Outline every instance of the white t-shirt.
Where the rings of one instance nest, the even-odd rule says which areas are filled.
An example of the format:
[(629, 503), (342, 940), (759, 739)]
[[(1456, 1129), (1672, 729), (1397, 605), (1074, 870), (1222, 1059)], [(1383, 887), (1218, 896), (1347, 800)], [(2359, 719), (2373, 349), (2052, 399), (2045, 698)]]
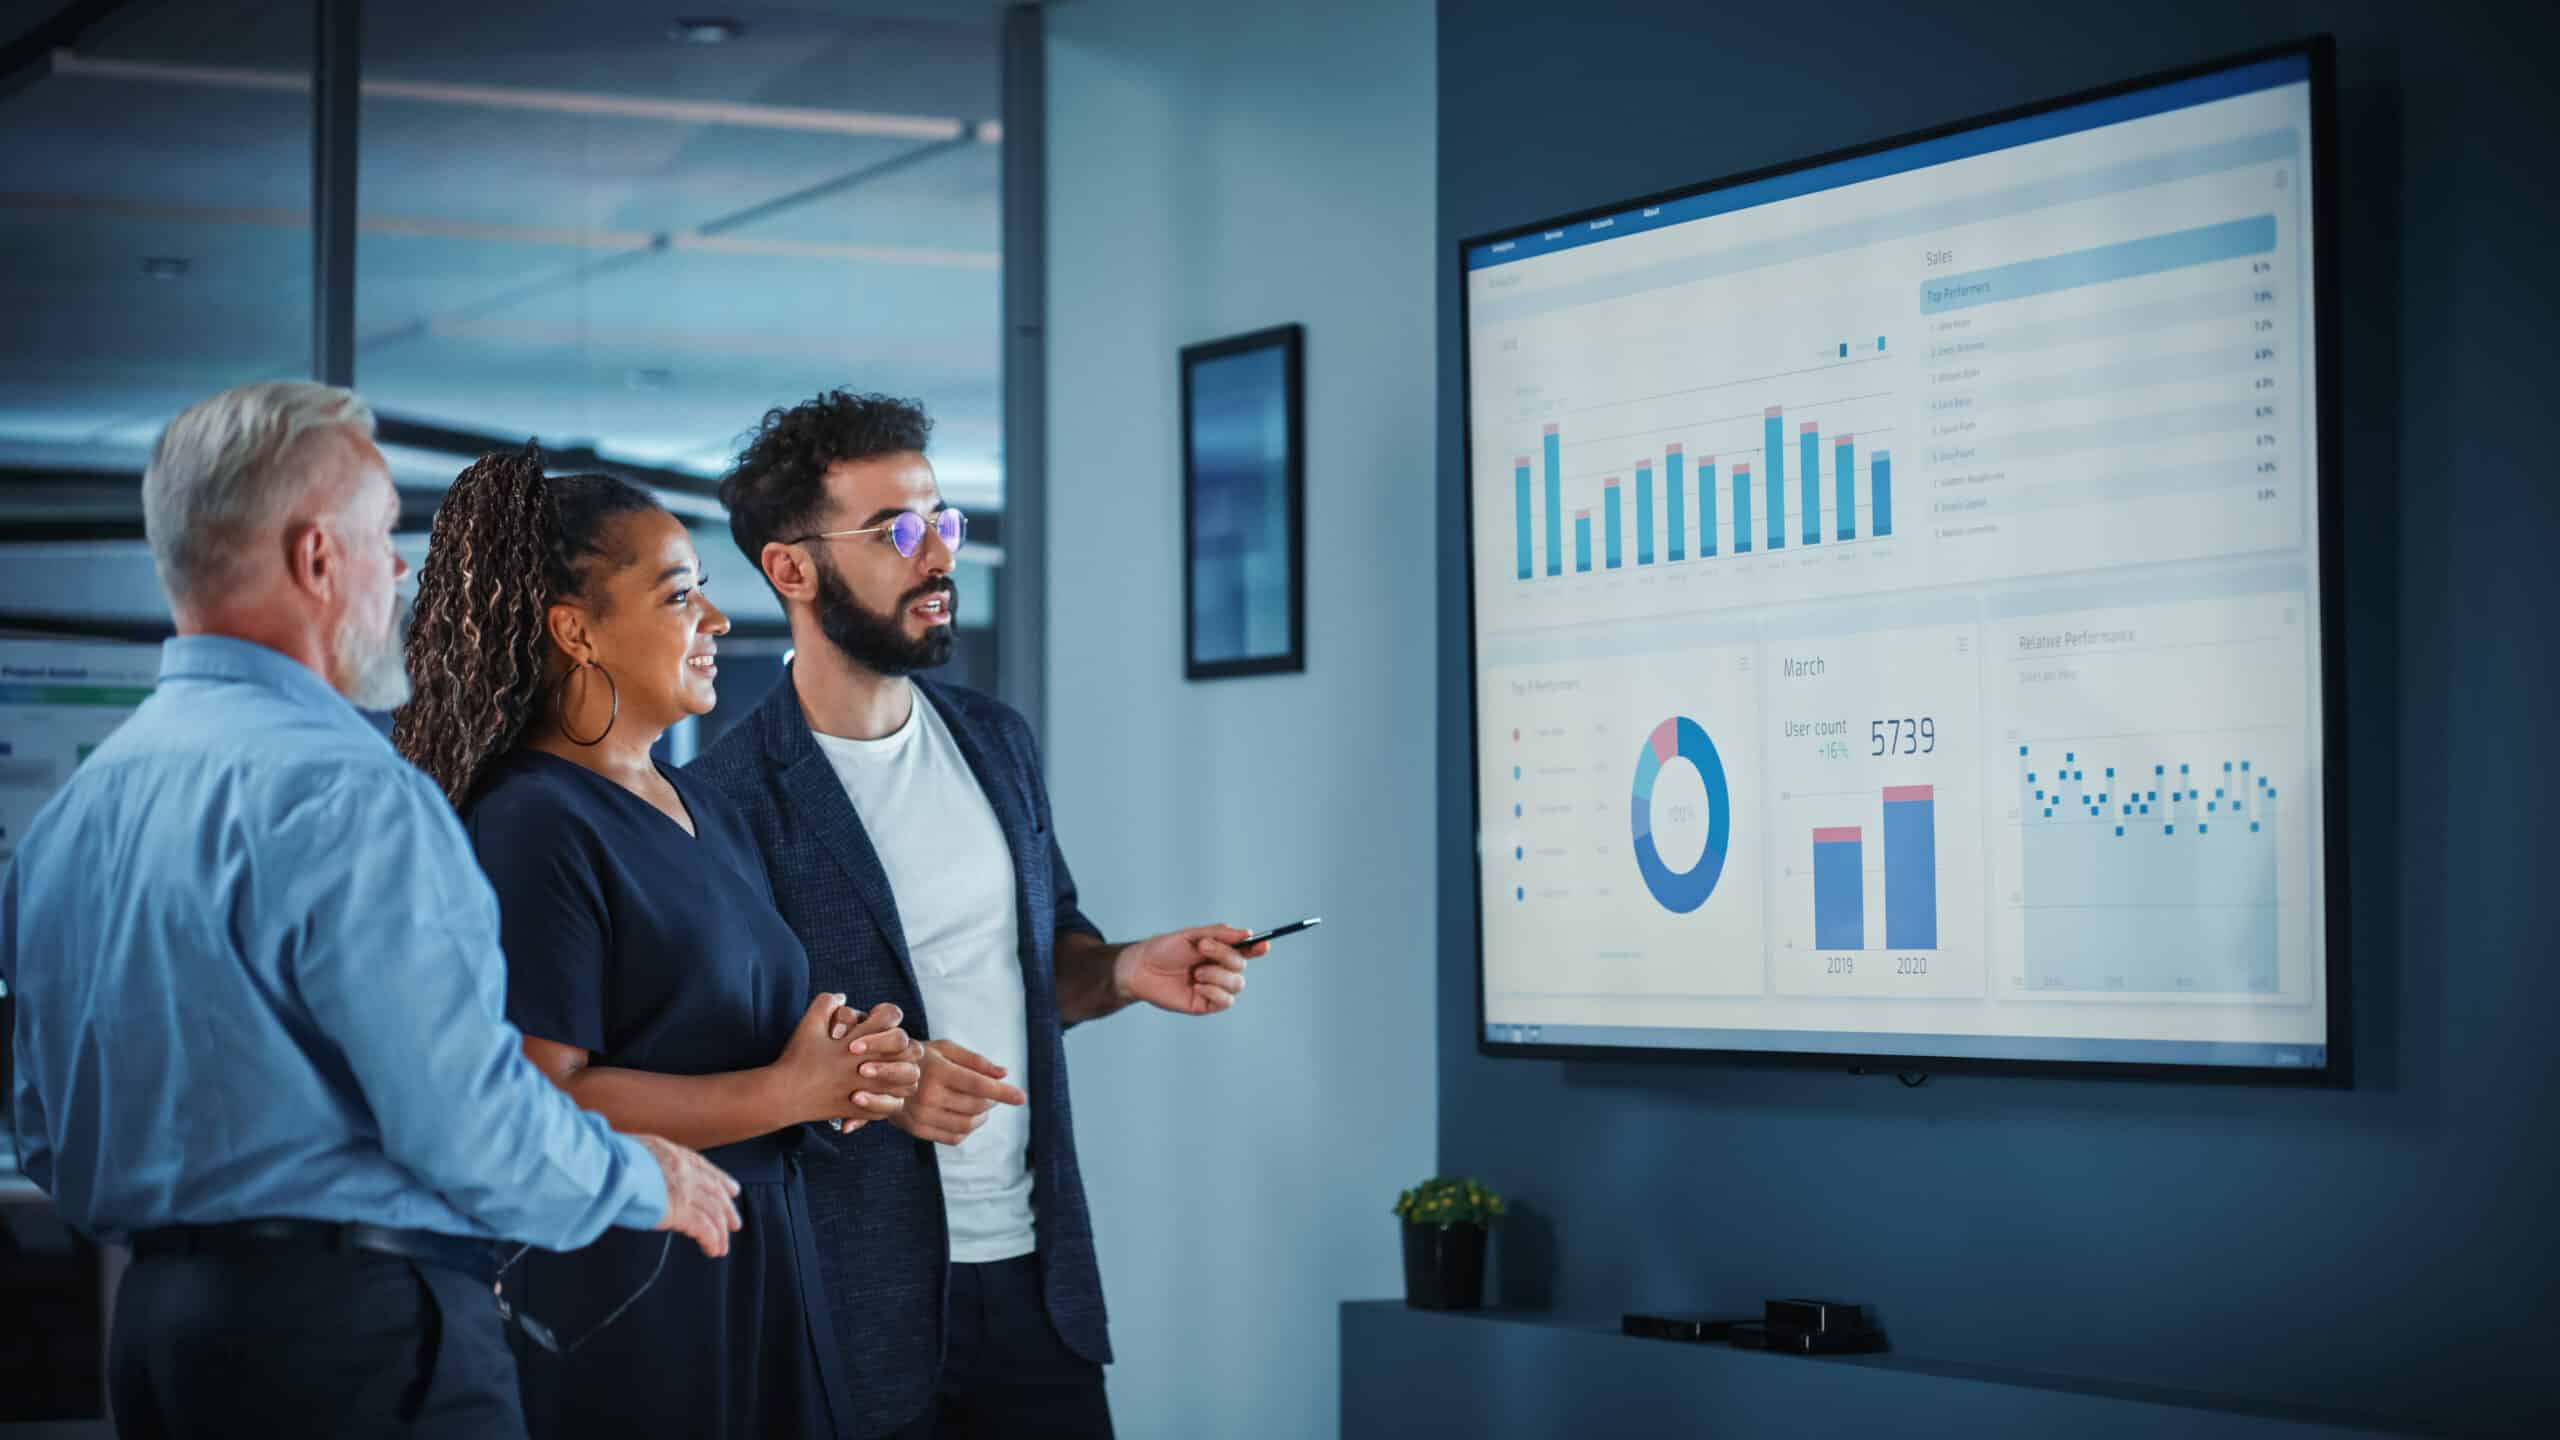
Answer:
[[(1019, 957), (1014, 859), (992, 809), (943, 719), (918, 687), (909, 719), (899, 730), (875, 741), (813, 735), (841, 781), (887, 872), (933, 1035), (964, 1046), (1006, 1067), (1008, 1081), (1029, 1093), (1025, 995)], [(1028, 1161), (1029, 1107), (997, 1105), (979, 1130), (958, 1147), (939, 1147), (939, 1166), (954, 1263), (987, 1263), (1031, 1254), (1037, 1248)]]

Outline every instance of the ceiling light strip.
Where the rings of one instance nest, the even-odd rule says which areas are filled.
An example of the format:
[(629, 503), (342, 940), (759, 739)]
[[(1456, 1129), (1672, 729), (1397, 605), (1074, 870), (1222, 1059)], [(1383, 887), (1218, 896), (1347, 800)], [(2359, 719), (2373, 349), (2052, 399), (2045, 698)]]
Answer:
[[(877, 138), (1001, 142), (1001, 126), (993, 121), (973, 123), (955, 118), (872, 113), (739, 102), (693, 101), (487, 85), (470, 85), (369, 78), (360, 86), (364, 97), (454, 106)], [(62, 48), (51, 55), (51, 73), (64, 76), (182, 84), (237, 90), (308, 93), (311, 77), (300, 72), (93, 57)]]

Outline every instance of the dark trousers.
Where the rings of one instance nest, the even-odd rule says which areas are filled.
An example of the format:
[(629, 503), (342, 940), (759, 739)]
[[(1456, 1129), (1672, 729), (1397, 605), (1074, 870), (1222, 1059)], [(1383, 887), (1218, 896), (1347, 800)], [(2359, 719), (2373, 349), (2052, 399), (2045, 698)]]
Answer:
[(1037, 1258), (1028, 1256), (1008, 1261), (950, 1267), (944, 1361), (938, 1392), (925, 1413), (896, 1432), (896, 1440), (992, 1440), (1003, 1437), (1074, 1437), (1078, 1440), (1108, 1440), (1112, 1433), (1102, 1367), (1072, 1352), (1058, 1336), (1048, 1316)]
[(362, 1251), (231, 1257), (176, 1255), (137, 1260), (124, 1276), (118, 1296), (108, 1359), (117, 1434), (127, 1440), (204, 1436), (343, 1437), (391, 1435), (477, 1440), (520, 1440), (524, 1435), (515, 1370), (490, 1288), (458, 1270)]

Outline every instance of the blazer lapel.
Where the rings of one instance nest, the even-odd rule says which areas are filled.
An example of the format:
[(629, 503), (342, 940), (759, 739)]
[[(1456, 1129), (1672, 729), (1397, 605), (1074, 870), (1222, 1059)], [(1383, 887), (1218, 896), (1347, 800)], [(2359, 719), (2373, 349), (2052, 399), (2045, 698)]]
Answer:
[(825, 849), (845, 875), (848, 890), (860, 901), (895, 958), (913, 994), (922, 998), (892, 888), (877, 852), (833, 767), (814, 740), (787, 673), (765, 709), (767, 754), (779, 771), (792, 835), (800, 844), (812, 840)]

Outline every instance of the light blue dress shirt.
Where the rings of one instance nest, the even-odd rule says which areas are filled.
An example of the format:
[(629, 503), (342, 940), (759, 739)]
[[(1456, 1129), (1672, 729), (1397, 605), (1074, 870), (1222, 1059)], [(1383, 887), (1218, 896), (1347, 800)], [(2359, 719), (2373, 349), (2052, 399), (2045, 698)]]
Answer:
[(17, 1003), (12, 1119), (24, 1172), (51, 1194), (62, 1217), (102, 1242), (161, 1225), (279, 1217), (362, 1222), (573, 1249), (612, 1226), (654, 1227), (666, 1211), (665, 1182), (647, 1150), (579, 1108), (521, 1056), (519, 1032), (503, 1019), (505, 979), (495, 900), (460, 823), (438, 789), (316, 674), (275, 651), (234, 639), (189, 635), (164, 646), (158, 691), (81, 765), (28, 829), (0, 891), (0, 971)]

